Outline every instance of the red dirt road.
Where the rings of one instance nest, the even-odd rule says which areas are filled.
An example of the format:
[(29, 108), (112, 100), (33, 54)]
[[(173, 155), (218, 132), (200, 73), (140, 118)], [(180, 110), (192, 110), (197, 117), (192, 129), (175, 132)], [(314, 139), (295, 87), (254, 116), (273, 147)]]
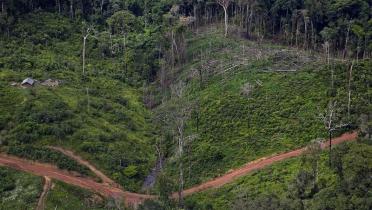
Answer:
[(86, 177), (78, 177), (66, 171), (57, 168), (51, 165), (32, 162), (11, 156), (0, 154), (0, 165), (12, 168), (18, 170), (28, 172), (38, 176), (47, 176), (53, 179), (59, 180), (63, 182), (93, 191), (106, 197), (120, 198), (124, 198), (125, 204), (136, 206), (140, 203), (147, 199), (151, 199), (155, 196), (133, 193), (121, 190), (123, 189), (110, 186), (104, 183), (98, 183), (91, 179)]
[[(133, 193), (120, 189), (119, 187), (111, 186), (107, 183), (99, 183), (87, 177), (79, 177), (75, 175), (51, 165), (38, 163), (2, 154), (0, 154), (0, 166), (6, 166), (14, 169), (31, 173), (38, 176), (46, 176), (73, 185), (96, 192), (106, 197), (120, 198), (124, 198), (124, 200), (127, 205), (136, 206), (144, 201), (144, 200), (157, 198), (155, 197), (157, 196)], [(305, 147), (297, 150), (269, 157), (262, 158), (248, 163), (242, 167), (234, 170), (222, 176), (209, 181), (186, 190), (182, 193), (186, 196), (198, 192), (213, 188), (217, 188), (249, 173), (255, 170), (261, 169), (276, 162), (301, 155), (305, 151)], [(351, 141), (357, 139), (357, 132), (352, 133), (347, 133), (332, 140), (332, 146), (347, 141)], [(329, 142), (322, 143), (322, 148), (324, 149), (328, 147)], [(173, 193), (173, 197), (178, 197), (177, 193)]]
[[(221, 186), (231, 182), (238, 178), (243, 176), (255, 170), (261, 169), (276, 162), (280, 161), (294, 157), (300, 156), (304, 152), (306, 148), (303, 148), (281, 154), (262, 158), (248, 163), (242, 167), (234, 170), (222, 176), (216, 178), (212, 180), (193, 187), (183, 191), (184, 196), (187, 196), (197, 192), (205, 191), (205, 190), (213, 188), (217, 188)], [(332, 145), (336, 145), (342, 143), (346, 141), (351, 141), (357, 139), (357, 131), (352, 133), (346, 133), (339, 137), (332, 139)], [(321, 147), (322, 149), (329, 148), (329, 141), (322, 143)], [(178, 197), (177, 193), (173, 193), (173, 197)]]

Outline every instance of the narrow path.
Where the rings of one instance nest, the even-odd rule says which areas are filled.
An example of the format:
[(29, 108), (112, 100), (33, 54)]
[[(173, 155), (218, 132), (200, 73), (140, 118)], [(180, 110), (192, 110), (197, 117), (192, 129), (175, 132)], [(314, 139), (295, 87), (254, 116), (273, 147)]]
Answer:
[(99, 170), (89, 162), (83, 159), (79, 156), (77, 155), (73, 152), (69, 150), (63, 148), (51, 146), (48, 147), (48, 148), (62, 153), (63, 154), (77, 161), (78, 163), (87, 167), (98, 177), (102, 180), (103, 183), (106, 183), (110, 185), (110, 186), (114, 186), (120, 188), (120, 186), (111, 179), (104, 174), (104, 173)]
[(52, 183), (50, 178), (46, 176), (44, 176), (44, 184), (43, 191), (39, 199), (38, 204), (36, 210), (44, 210), (45, 208), (45, 203), (47, 195), (50, 189), (51, 189)]
[[(38, 176), (47, 176), (53, 179), (59, 180), (69, 184), (93, 191), (107, 197), (111, 197), (121, 199), (124, 197), (124, 201), (127, 205), (136, 206), (144, 201), (144, 200), (157, 198), (152, 195), (139, 194), (126, 191), (118, 187), (109, 185), (106, 183), (99, 183), (88, 177), (80, 177), (51, 165), (47, 164), (43, 164), (22, 159), (13, 156), (9, 156), (4, 154), (0, 154), (0, 166), (6, 166), (14, 169), (31, 173)], [(276, 162), (290, 158), (299, 156), (306, 150), (303, 148), (289, 152), (264, 158), (248, 163), (244, 166), (222, 176), (183, 191), (185, 196), (186, 196), (213, 188), (217, 188), (249, 173), (255, 170), (261, 169)], [(332, 140), (332, 145), (336, 145), (348, 141), (354, 141), (357, 137), (357, 132), (343, 134), (343, 135)], [(322, 143), (321, 147), (324, 149), (328, 148), (329, 141)], [(172, 195), (175, 199), (177, 196), (177, 192)]]

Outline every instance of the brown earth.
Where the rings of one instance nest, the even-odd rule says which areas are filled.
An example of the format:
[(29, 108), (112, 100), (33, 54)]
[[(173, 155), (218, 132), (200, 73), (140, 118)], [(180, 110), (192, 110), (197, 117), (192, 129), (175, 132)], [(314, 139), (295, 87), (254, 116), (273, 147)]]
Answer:
[[(262, 158), (248, 163), (242, 167), (234, 170), (222, 176), (216, 178), (212, 180), (193, 187), (183, 191), (184, 195), (187, 196), (197, 192), (204, 191), (211, 188), (217, 188), (221, 186), (231, 182), (240, 177), (244, 176), (249, 173), (255, 170), (261, 169), (276, 162), (280, 161), (294, 157), (300, 156), (304, 152), (306, 148), (299, 149), (277, 155)], [(357, 139), (357, 131), (352, 133), (346, 133), (339, 137), (332, 139), (332, 145), (336, 145), (342, 143), (346, 141), (351, 141)], [(321, 149), (329, 148), (329, 140), (321, 144)], [(173, 197), (178, 197), (177, 193), (173, 193)]]
[[(59, 169), (57, 167), (47, 164), (43, 164), (22, 159), (13, 156), (9, 156), (4, 154), (0, 154), (0, 166), (6, 166), (14, 169), (31, 173), (38, 176), (47, 176), (54, 179), (86, 189), (93, 191), (106, 197), (111, 197), (117, 199), (124, 199), (125, 204), (135, 207), (147, 199), (153, 199), (157, 197), (152, 195), (139, 194), (125, 191), (116, 185), (109, 185), (111, 179), (108, 178), (105, 183), (99, 183), (90, 178), (77, 176), (70, 172)], [(194, 193), (204, 191), (208, 189), (221, 187), (223, 185), (231, 182), (255, 170), (261, 169), (276, 162), (290, 158), (299, 156), (304, 152), (306, 148), (302, 148), (293, 151), (259, 159), (248, 163), (242, 167), (231, 171), (224, 175), (216, 178), (212, 180), (190, 188), (182, 192), (186, 196), (190, 195)], [(336, 145), (347, 141), (351, 141), (357, 139), (357, 132), (343, 134), (343, 135), (332, 140), (332, 145)], [(329, 143), (328, 141), (322, 143), (321, 147), (324, 149), (328, 148)], [(172, 197), (176, 198), (178, 196), (175, 192)], [(84, 163), (85, 161), (80, 158), (79, 157)], [(97, 169), (96, 172), (100, 172)], [(101, 177), (106, 177), (105, 175)]]

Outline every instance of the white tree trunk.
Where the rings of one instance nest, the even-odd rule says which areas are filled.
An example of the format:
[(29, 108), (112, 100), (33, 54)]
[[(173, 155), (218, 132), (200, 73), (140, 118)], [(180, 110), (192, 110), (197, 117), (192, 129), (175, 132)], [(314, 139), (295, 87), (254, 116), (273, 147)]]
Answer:
[(227, 37), (228, 33), (228, 18), (227, 7), (223, 7), (224, 11), (224, 16), (225, 30), (225, 37)]
[(351, 23), (351, 21), (350, 21), (348, 26), (347, 33), (345, 41), (345, 45), (343, 55), (343, 59), (345, 59), (347, 55), (348, 47), (349, 38)]
[(70, 18), (73, 19), (74, 18), (73, 9), (73, 3), (74, 5), (73, 0), (70, 0)]
[(85, 75), (85, 58), (86, 46), (86, 42), (87, 36), (84, 36), (83, 39), (83, 54), (82, 52), (83, 56), (82, 54), (83, 64), (83, 75)]
[(183, 159), (182, 161), (183, 155), (184, 138), (183, 134), (184, 128), (184, 121), (183, 119), (179, 119), (178, 134), (179, 135), (178, 140), (179, 166), (179, 203), (182, 208), (183, 204), (183, 195), (184, 183), (183, 164)]
[(100, 8), (101, 16), (103, 13), (103, 8), (104, 0), (101, 0)]
[(353, 66), (353, 62), (352, 62), (349, 73), (349, 77), (348, 92), (348, 118), (350, 121), (350, 115), (351, 99), (351, 88), (352, 76)]

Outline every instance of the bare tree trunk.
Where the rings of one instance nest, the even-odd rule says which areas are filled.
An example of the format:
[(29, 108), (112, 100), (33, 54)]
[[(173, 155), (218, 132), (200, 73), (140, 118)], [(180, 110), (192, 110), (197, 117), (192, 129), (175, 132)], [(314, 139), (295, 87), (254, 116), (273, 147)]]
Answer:
[(352, 75), (353, 67), (353, 63), (352, 61), (351, 66), (349, 72), (349, 76), (348, 91), (348, 118), (350, 122), (350, 115), (351, 99), (351, 89)]
[(61, 14), (61, 7), (60, 0), (56, 0), (55, 2), (56, 4), (57, 10), (58, 8), (58, 13)]
[(103, 15), (103, 8), (104, 0), (101, 0), (100, 9), (101, 15)]
[(85, 47), (87, 39), (86, 35), (85, 37), (84, 35), (83, 42), (83, 75), (85, 75)]
[(312, 35), (311, 40), (312, 49), (316, 50), (315, 49), (315, 45), (316, 45), (315, 41), (315, 37), (314, 26), (313, 21), (311, 21), (311, 32), (312, 30), (311, 34), (312, 32), (311, 37)]
[(227, 37), (228, 33), (228, 11), (227, 11), (229, 6), (231, 2), (230, 1), (232, 0), (217, 0), (217, 2), (219, 5), (223, 7), (224, 13), (224, 17), (225, 33), (225, 37)]
[(347, 55), (348, 45), (350, 30), (351, 25), (351, 21), (349, 21), (348, 30), (347, 28), (347, 33), (345, 41), (345, 45), (343, 55), (343, 59), (345, 59)]
[(83, 53), (82, 57), (83, 61), (83, 74), (85, 77), (85, 58), (86, 46), (86, 42), (87, 36), (84, 36), (83, 39)]
[(173, 71), (175, 63), (175, 55), (174, 50), (175, 52), (174, 46), (175, 48), (174, 44), (175, 40), (174, 39), (174, 32), (172, 29), (171, 34), (171, 57), (172, 71)]
[(73, 19), (74, 19), (74, 15), (73, 6), (74, 3), (73, 0), (70, 0), (70, 18)]
[(307, 39), (308, 35), (307, 37), (308, 29), (308, 22), (307, 17), (304, 17), (304, 30), (305, 28), (304, 34), (305, 32), (304, 39), (304, 47), (302, 48), (307, 49)]
[(300, 32), (299, 29), (299, 22), (297, 19), (296, 24), (296, 31), (295, 44), (297, 48), (298, 46), (298, 37)]
[(85, 64), (86, 48), (86, 41), (90, 34), (91, 30), (91, 28), (87, 28), (86, 33), (83, 37), (83, 50), (82, 54), (83, 64), (83, 74), (85, 77)]

